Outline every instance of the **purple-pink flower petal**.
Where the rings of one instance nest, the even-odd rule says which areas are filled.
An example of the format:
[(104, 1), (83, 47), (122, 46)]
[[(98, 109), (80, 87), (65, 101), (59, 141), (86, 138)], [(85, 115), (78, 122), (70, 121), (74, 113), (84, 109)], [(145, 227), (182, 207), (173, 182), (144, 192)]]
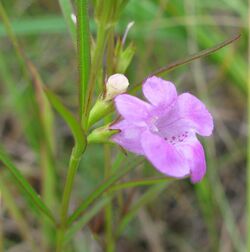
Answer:
[(153, 165), (158, 170), (166, 175), (173, 177), (180, 178), (187, 176), (190, 172), (189, 168), (188, 163), (181, 153), (178, 152), (174, 146), (168, 143), (161, 137), (148, 131), (144, 131), (142, 135), (141, 142), (142, 147), (147, 158)]
[(171, 105), (177, 98), (177, 92), (175, 86), (171, 82), (167, 81), (164, 80), (155, 76), (151, 77), (150, 77), (144, 82), (143, 87), (143, 93), (144, 95), (150, 103), (156, 106), (159, 105), (166, 107)]
[(112, 137), (112, 140), (127, 150), (133, 152), (137, 154), (143, 155), (144, 154), (143, 149), (142, 149), (140, 140), (142, 132), (143, 132), (143, 128), (142, 128), (135, 126), (126, 120), (123, 120), (111, 126), (111, 129), (118, 129), (122, 131)]
[(208, 111), (205, 106), (199, 99), (192, 95), (188, 93), (184, 93), (180, 95), (179, 95), (177, 100), (176, 109), (176, 114), (179, 114), (180, 118), (187, 119), (188, 119), (190, 124), (190, 128), (192, 128), (199, 134), (204, 136), (208, 136), (212, 134), (213, 128), (213, 119), (211, 115)]
[(125, 94), (121, 94), (123, 95), (118, 95), (115, 99), (115, 104), (118, 111), (124, 118), (125, 119), (132, 122), (137, 125), (138, 123), (142, 126), (145, 125), (144, 120), (146, 120), (148, 116), (151, 105), (133, 96)]
[(156, 77), (149, 77), (143, 85), (143, 92), (150, 104), (132, 96), (124, 94), (120, 95), (115, 98), (115, 104), (118, 111), (124, 119), (111, 127), (114, 129), (119, 129), (122, 131), (113, 137), (113, 141), (117, 143), (126, 149), (137, 154), (144, 155), (153, 165), (157, 170), (171, 177), (182, 178), (186, 176), (190, 176), (193, 183), (199, 182), (204, 176), (206, 171), (205, 154), (202, 146), (196, 137), (196, 133), (204, 136), (208, 136), (212, 133), (213, 127), (213, 121), (212, 117), (202, 102), (191, 94), (187, 93), (177, 96), (176, 90), (173, 84)]
[(206, 166), (204, 150), (201, 144), (195, 136), (193, 136), (188, 139), (188, 140), (177, 146), (178, 151), (182, 153), (184, 157), (188, 162), (190, 168), (191, 176), (191, 181), (194, 183), (201, 181), (204, 176), (206, 172)]

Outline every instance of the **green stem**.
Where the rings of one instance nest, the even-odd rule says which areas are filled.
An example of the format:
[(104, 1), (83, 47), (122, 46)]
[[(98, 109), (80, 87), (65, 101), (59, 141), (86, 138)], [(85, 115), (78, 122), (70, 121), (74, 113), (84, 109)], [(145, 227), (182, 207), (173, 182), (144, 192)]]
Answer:
[[(18, 207), (14, 199), (15, 199), (8, 186), (8, 180), (5, 180), (5, 178), (2, 173), (0, 179), (0, 211), (3, 209), (1, 205), (1, 195), (2, 197), (4, 202), (11, 216), (17, 225), (18, 228), (22, 237), (30, 246), (34, 252), (38, 251), (37, 246), (34, 241), (34, 237), (22, 213)], [(0, 252), (4, 251), (3, 246), (1, 250), (1, 243), (0, 245)], [(2, 217), (3, 218), (4, 217), (0, 216), (0, 221)], [(0, 215), (4, 214), (0, 212), (0, 214)], [(2, 227), (0, 223), (0, 228)], [(2, 221), (1, 223), (3, 223), (3, 219)], [(2, 231), (1, 229), (0, 232)]]
[(111, 176), (107, 179), (90, 194), (83, 202), (74, 212), (69, 218), (67, 222), (68, 225), (70, 225), (81, 216), (92, 203), (97, 199), (107, 190), (116, 182), (123, 177), (132, 169), (138, 165), (143, 161), (141, 158), (136, 158), (131, 162), (127, 163), (125, 162), (123, 167), (117, 172), (113, 175)]
[[(83, 117), (88, 118), (89, 113), (93, 94), (94, 90), (95, 83), (97, 79), (99, 71), (99, 69), (101, 65), (104, 52), (108, 33), (108, 30), (105, 25), (99, 23), (98, 27), (97, 36), (97, 40), (93, 58), (89, 80), (89, 85), (87, 95), (87, 99), (84, 113)], [(84, 125), (83, 125), (86, 130), (87, 124), (87, 120), (85, 120)], [(83, 118), (82, 121), (83, 123)]]
[(76, 26), (71, 16), (74, 12), (72, 4), (70, 0), (59, 0), (59, 4), (66, 22), (72, 38), (75, 47), (76, 45), (77, 38), (76, 33)]
[(58, 228), (57, 235), (57, 247), (56, 252), (61, 252), (63, 248), (63, 242), (66, 230), (67, 230), (67, 225), (68, 211), (71, 193), (72, 192), (74, 179), (76, 174), (80, 159), (85, 149), (86, 145), (82, 148), (77, 145), (73, 148), (72, 153), (70, 159), (69, 167), (67, 175), (66, 182), (64, 188), (61, 210), (61, 219), (60, 224)]
[(78, 54), (79, 76), (79, 111), (81, 120), (85, 119), (84, 118), (83, 115), (83, 111), (87, 93), (87, 88), (89, 80), (89, 75), (91, 66), (90, 49), (90, 39), (89, 28), (88, 5), (88, 0), (77, 0), (77, 44)]

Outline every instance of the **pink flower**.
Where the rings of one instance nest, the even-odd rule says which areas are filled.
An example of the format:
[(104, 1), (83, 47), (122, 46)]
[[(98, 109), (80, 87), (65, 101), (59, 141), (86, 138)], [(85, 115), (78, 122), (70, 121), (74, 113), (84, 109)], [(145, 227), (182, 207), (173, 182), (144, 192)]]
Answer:
[(149, 103), (127, 94), (118, 95), (115, 99), (116, 108), (124, 119), (113, 125), (111, 129), (118, 129), (122, 131), (114, 136), (112, 140), (127, 150), (146, 157), (158, 171), (171, 177), (180, 178), (190, 176), (193, 183), (199, 182), (205, 174), (206, 170), (205, 156), (203, 148), (196, 136), (197, 133), (203, 136), (208, 136), (212, 134), (213, 126), (213, 120), (211, 115), (201, 101), (194, 96), (188, 93), (184, 93), (178, 96), (175, 86), (170, 82), (154, 76), (147, 79), (143, 85), (143, 92)]

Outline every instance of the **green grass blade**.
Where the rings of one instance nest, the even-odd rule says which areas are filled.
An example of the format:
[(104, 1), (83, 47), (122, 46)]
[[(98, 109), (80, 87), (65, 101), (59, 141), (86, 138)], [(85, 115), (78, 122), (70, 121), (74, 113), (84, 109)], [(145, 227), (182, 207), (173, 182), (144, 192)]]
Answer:
[(74, 237), (76, 233), (84, 227), (102, 208), (111, 201), (112, 197), (110, 197), (106, 196), (98, 201), (95, 205), (88, 210), (86, 212), (77, 222), (77, 223), (71, 226), (66, 233), (64, 242), (67, 243)]
[(122, 219), (116, 230), (116, 235), (119, 237), (121, 235), (128, 224), (136, 215), (139, 209), (150, 202), (153, 198), (154, 200), (157, 194), (158, 196), (166, 187), (169, 183), (162, 182), (150, 187), (140, 198), (136, 200), (136, 202), (130, 209)]
[(72, 224), (88, 207), (91, 204), (99, 197), (116, 182), (124, 176), (132, 169), (139, 164), (142, 160), (143, 159), (139, 159), (136, 161), (130, 163), (132, 164), (126, 165), (128, 166), (121, 170), (123, 171), (119, 171), (104, 181), (101, 185), (97, 187), (97, 189), (92, 192), (85, 200), (74, 212), (70, 217), (68, 220), (68, 225)]
[(91, 65), (90, 50), (90, 39), (89, 28), (88, 5), (88, 0), (77, 0), (77, 46), (78, 56), (79, 78), (79, 109), (80, 117), (82, 120), (84, 108), (86, 102), (87, 90)]
[[(249, 69), (250, 65), (250, 37), (248, 37), (248, 67), (247, 86), (247, 91), (248, 95), (247, 102), (247, 118), (248, 122), (247, 127), (247, 170), (247, 205), (246, 209), (247, 213), (247, 240), (247, 249), (250, 250), (250, 73)], [(248, 16), (248, 31), (250, 35), (250, 20)], [(248, 1), (248, 13), (250, 17), (250, 1)]]
[(53, 215), (49, 209), (47, 207), (42, 201), (38, 195), (30, 185), (20, 172), (9, 159), (1, 150), (0, 152), (0, 159), (1, 161), (11, 174), (15, 180), (17, 184), (18, 185), (23, 189), (26, 194), (32, 201), (37, 208), (48, 217), (51, 221), (55, 223), (55, 220)]
[[(2, 177), (3, 173), (1, 173), (0, 182), (0, 194), (1, 194), (6, 207), (8, 210), (11, 216), (16, 223), (21, 235), (25, 241), (26, 240), (30, 245), (30, 246), (34, 252), (38, 252), (37, 247), (34, 241), (34, 237), (32, 234), (27, 222), (25, 220), (23, 214), (18, 207), (15, 201), (15, 196), (13, 195), (8, 187), (8, 182)], [(0, 246), (0, 251), (2, 251), (1, 248)]]

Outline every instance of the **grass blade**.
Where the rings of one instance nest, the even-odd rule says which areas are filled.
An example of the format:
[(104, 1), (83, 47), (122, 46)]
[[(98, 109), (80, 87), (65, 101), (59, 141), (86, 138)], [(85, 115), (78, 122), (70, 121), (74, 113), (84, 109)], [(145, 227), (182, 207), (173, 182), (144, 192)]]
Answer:
[(88, 6), (88, 0), (77, 0), (77, 46), (78, 56), (79, 78), (79, 108), (80, 118), (82, 118), (85, 103), (87, 94), (87, 88), (89, 80), (89, 75), (91, 66), (90, 49), (90, 40), (89, 29)]
[[(193, 61), (209, 55), (229, 45), (238, 40), (241, 36), (240, 34), (235, 36), (234, 37), (216, 45), (213, 47), (206, 49), (182, 59), (163, 67), (154, 71), (150, 74), (149, 73), (148, 77), (151, 76), (156, 75), (158, 76), (164, 73), (169, 72), (185, 64), (189, 63)], [(136, 91), (141, 85), (143, 82), (142, 80), (141, 82), (135, 85), (130, 91), (131, 93)]]
[(128, 224), (136, 215), (139, 209), (148, 203), (158, 195), (165, 189), (168, 184), (169, 183), (159, 183), (158, 184), (151, 187), (138, 199), (137, 198), (136, 202), (130, 209), (122, 219), (120, 223), (117, 228), (116, 235), (119, 237), (121, 235)]
[(82, 216), (77, 222), (77, 223), (70, 227), (65, 236), (65, 238), (64, 242), (66, 243), (70, 241), (78, 231), (84, 227), (102, 208), (111, 201), (112, 197), (107, 197), (107, 196), (101, 199)]
[(18, 185), (24, 189), (24, 191), (29, 198), (30, 198), (37, 208), (47, 216), (51, 221), (55, 223), (55, 220), (53, 215), (49, 209), (47, 207), (42, 201), (38, 195), (30, 185), (20, 172), (14, 165), (6, 156), (1, 150), (0, 152), (0, 160), (9, 171), (15, 180)]

